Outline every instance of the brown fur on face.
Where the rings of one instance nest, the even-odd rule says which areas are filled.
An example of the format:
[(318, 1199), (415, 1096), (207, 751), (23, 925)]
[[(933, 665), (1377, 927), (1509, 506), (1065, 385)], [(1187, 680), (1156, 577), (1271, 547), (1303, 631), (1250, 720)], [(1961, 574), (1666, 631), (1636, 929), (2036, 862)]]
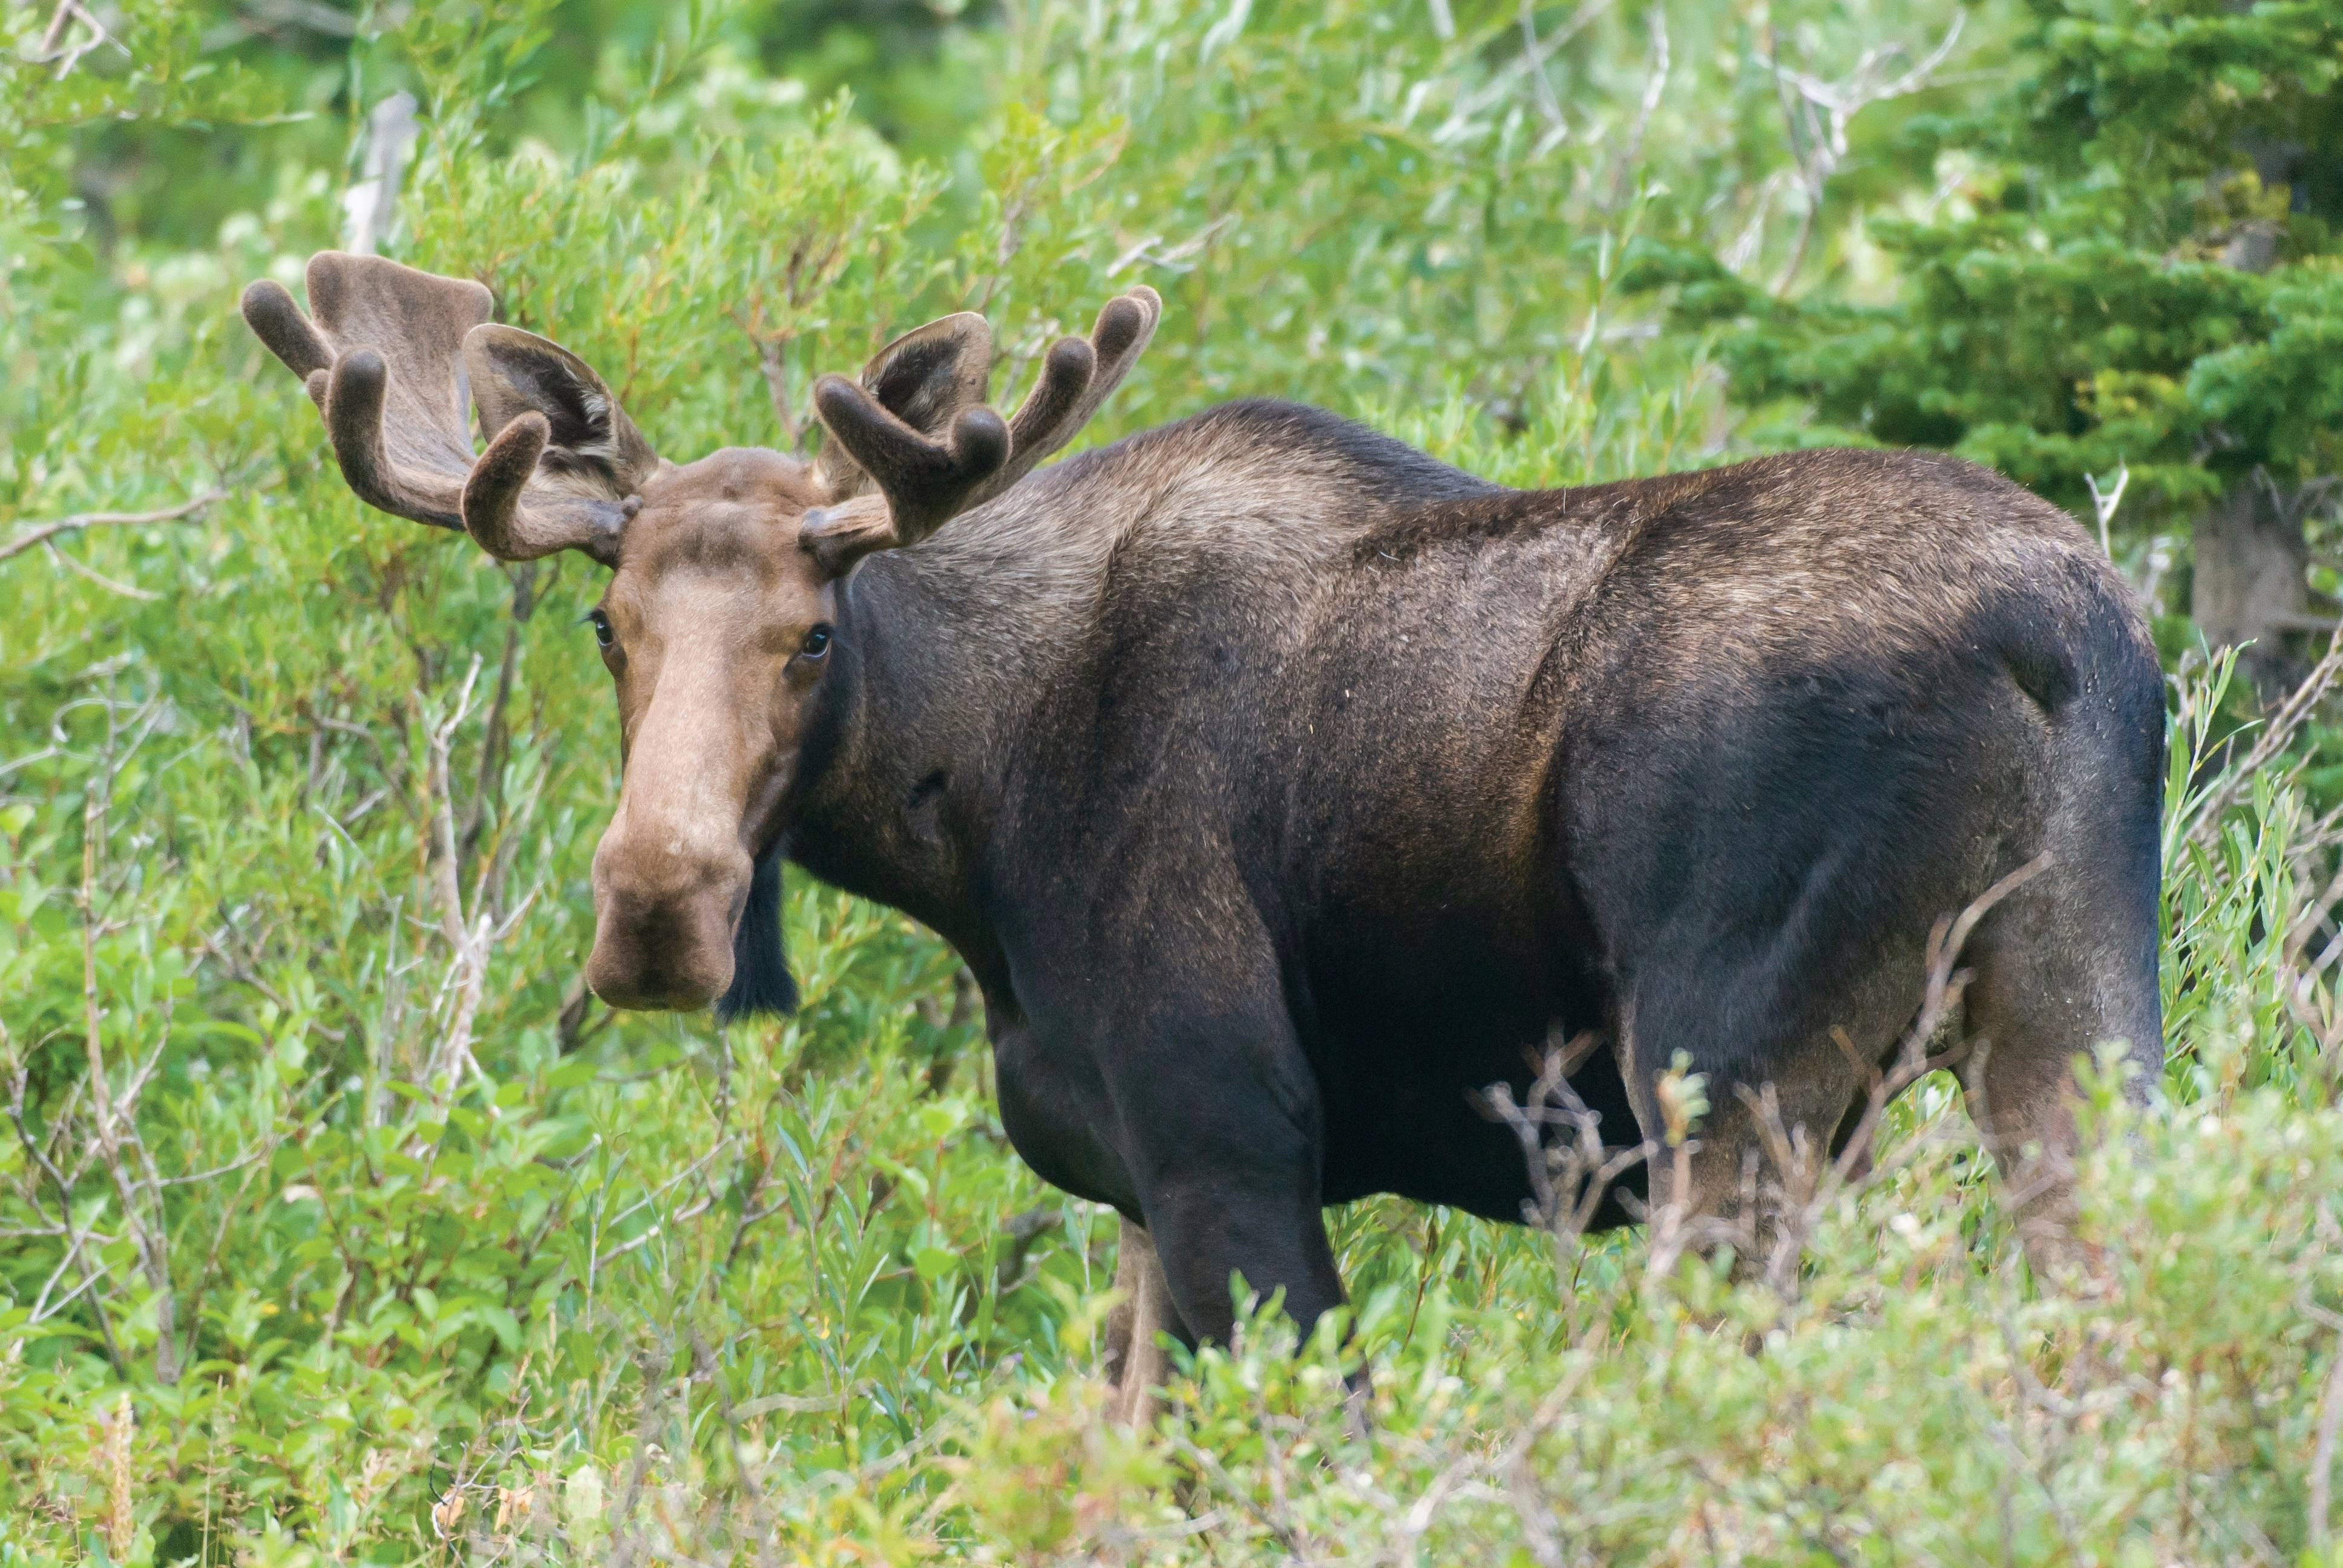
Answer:
[(641, 508), (627, 527), (614, 575), (597, 610), (611, 637), (602, 654), (617, 685), (625, 763), (619, 801), (592, 860), (597, 936), (586, 974), (594, 991), (613, 1007), (697, 1009), (724, 992), (732, 980), (734, 931), (748, 894), (754, 859), (778, 828), (775, 815), (791, 778), (807, 713), (830, 659), (808, 645), (833, 617), (830, 578), (798, 538), (801, 517), (825, 498), (808, 466), (769, 450), (729, 448), (659, 476), (644, 487)]

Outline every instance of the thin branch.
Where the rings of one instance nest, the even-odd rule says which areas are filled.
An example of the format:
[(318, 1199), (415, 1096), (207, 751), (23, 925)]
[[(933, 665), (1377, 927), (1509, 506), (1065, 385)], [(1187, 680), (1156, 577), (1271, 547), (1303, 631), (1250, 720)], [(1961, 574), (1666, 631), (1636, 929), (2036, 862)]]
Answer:
[(2309, 1543), (2316, 1550), (2324, 1550), (2330, 1541), (2330, 1506), (2332, 1473), (2339, 1428), (2343, 1428), (2343, 1346), (2338, 1346), (2319, 1402), (2309, 1485), (2308, 1515)]
[[(45, 64), (53, 60), (59, 64), (55, 79), (62, 81), (84, 55), (103, 45), (111, 45), (127, 59), (132, 52), (108, 31), (78, 0), (61, 0), (53, 12), (37, 52), (29, 57), (29, 64)], [(65, 41), (69, 24), (78, 21), (89, 34), (84, 40), (69, 44)]]
[(216, 487), (176, 507), (139, 513), (100, 512), (73, 515), (35, 528), (30, 532), (0, 546), (0, 561), (4, 561), (65, 532), (121, 526), (143, 526), (187, 520), (203, 508), (225, 498), (226, 490)]
[(1535, 0), (1519, 0), (1518, 21), (1535, 96), (1540, 111), (1551, 125), (1560, 126), (1565, 123), (1557, 95), (1544, 68), (1544, 55), (1542, 51), (1534, 20)]
[[(131, 1372), (116, 1338), (102, 1296), (92, 1289), (106, 1271), (93, 1270), (82, 1249), (93, 1231), (74, 1231), (72, 1202), (75, 1181), (61, 1172), (25, 1124), (24, 1108), (28, 1076), (21, 1062), (15, 1062), (13, 1076), (11, 1099), (5, 1112), (23, 1147), (56, 1190), (61, 1217), (68, 1231), (65, 1249), (57, 1267), (60, 1273), (69, 1260), (78, 1265), (83, 1280), (83, 1289), (91, 1291), (91, 1303), (108, 1357), (118, 1376), (127, 1378)], [(67, 1302), (82, 1292), (78, 1289), (65, 1299)], [(37, 1303), (35, 1321), (40, 1321)]]
[(1847, 128), (1853, 118), (1867, 106), (1921, 91), (1955, 48), (1966, 18), (1957, 13), (1937, 45), (1899, 75), (1887, 78), (1883, 70), (1892, 61), (1911, 56), (1901, 43), (1865, 49), (1846, 78), (1828, 83), (1783, 65), (1777, 35), (1768, 27), (1766, 63), (1775, 80), (1793, 161), (1806, 198), (1790, 252), (1773, 286), (1777, 295), (1793, 283), (1814, 234), (1825, 187), (1848, 156)]
[(1627, 144), (1619, 157), (1609, 206), (1614, 209), (1626, 201), (1653, 116), (1662, 101), (1671, 67), (1671, 46), (1663, 7), (1654, 5), (1647, 15), (1652, 62)]
[(1462, 95), (1444, 122), (1431, 136), (1435, 144), (1443, 143), (1462, 132), (1472, 119), (1509, 95), (1521, 75), (1534, 70), (1543, 75), (1544, 64), (1577, 35), (1611, 8), (1615, 0), (1585, 0), (1558, 30), (1524, 49), (1523, 54), (1493, 74), (1489, 81), (1480, 88)]
[(2219, 782), (2196, 805), (2186, 841), (2209, 849), (2218, 834), (2221, 816), (2254, 777), (2287, 750), (2321, 698), (2343, 677), (2343, 628), (2338, 629), (2323, 657), (2296, 689), (2267, 718), (2255, 745), (2243, 760), (2224, 768)]
[(109, 578), (68, 555), (53, 540), (44, 541), (44, 548), (53, 561), (97, 586), (120, 596), (149, 602), (158, 601), (163, 596)]

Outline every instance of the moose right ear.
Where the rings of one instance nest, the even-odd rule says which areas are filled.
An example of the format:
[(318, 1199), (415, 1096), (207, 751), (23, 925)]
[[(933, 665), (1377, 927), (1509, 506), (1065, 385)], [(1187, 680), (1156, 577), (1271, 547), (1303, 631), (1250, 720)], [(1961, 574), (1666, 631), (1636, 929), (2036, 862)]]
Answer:
[[(880, 406), (913, 430), (931, 437), (945, 431), (960, 410), (986, 403), (993, 347), (988, 321), (977, 312), (961, 312), (935, 320), (895, 339), (872, 357), (860, 375), (860, 385)], [(816, 464), (815, 477), (834, 501), (849, 498), (863, 488), (868, 476), (840, 441), (827, 440)]]

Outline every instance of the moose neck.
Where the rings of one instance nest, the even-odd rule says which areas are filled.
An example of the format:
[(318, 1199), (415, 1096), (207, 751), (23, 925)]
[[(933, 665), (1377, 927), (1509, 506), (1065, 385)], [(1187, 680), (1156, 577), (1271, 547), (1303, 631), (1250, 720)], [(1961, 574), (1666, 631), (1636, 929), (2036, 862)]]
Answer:
[(1077, 512), (1060, 499), (1090, 460), (1080, 457), (1036, 475), (997, 500), (953, 520), (937, 538), (915, 548), (877, 555), (861, 563), (839, 588), (837, 660), (805, 755), (789, 856), (820, 879), (910, 913), (945, 936), (982, 972), (990, 940), (972, 887), (977, 852), (990, 836), (998, 771), (1037, 694), (1046, 690), (1092, 615), (1106, 553), (1141, 502)]
[(819, 878), (910, 913), (951, 940), (993, 998), (1009, 994), (983, 903), (983, 855), (1014, 824), (996, 820), (1010, 767), (1036, 765), (1030, 720), (1039, 704), (1079, 676), (1125, 573), (1157, 557), (1214, 565), (1232, 583), (1299, 585), (1322, 578), (1356, 529), (1392, 511), (1491, 494), (1495, 487), (1389, 438), (1314, 408), (1251, 400), (1225, 406), (1044, 467), (912, 548), (870, 556), (840, 586), (838, 663), (802, 759), (789, 856)]

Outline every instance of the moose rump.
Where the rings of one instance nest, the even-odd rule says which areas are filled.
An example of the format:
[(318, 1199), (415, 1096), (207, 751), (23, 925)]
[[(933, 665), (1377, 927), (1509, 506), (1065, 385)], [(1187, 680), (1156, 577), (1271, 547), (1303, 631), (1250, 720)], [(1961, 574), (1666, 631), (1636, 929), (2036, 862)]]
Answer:
[(1604, 950), (1610, 1025), (1649, 1081), (1680, 1050), (1714, 1085), (1689, 1205), (1714, 1206), (1738, 1185), (1750, 1109), (1735, 1087), (1773, 1086), (1786, 1122), (1826, 1146), (1853, 1131), (1868, 1083), (1857, 1062), (1885, 1065), (1921, 1005), (1930, 930), (2024, 867), (2044, 871), (1985, 914), (1963, 957), (1975, 974), (1965, 1006), (1971, 1111), (2006, 1166), (2038, 1151), (2016, 1188), (2036, 1223), (2058, 1221), (2075, 1058), (2112, 1040), (2129, 1046), (2143, 1091), (2162, 1059), (2156, 941), (2164, 716), (2161, 672), (2125, 588), (2068, 518), (1980, 469), (1943, 457), (1837, 452), (1768, 460), (1727, 472), (1634, 538), (1588, 608), (1557, 786), (1565, 869)]

